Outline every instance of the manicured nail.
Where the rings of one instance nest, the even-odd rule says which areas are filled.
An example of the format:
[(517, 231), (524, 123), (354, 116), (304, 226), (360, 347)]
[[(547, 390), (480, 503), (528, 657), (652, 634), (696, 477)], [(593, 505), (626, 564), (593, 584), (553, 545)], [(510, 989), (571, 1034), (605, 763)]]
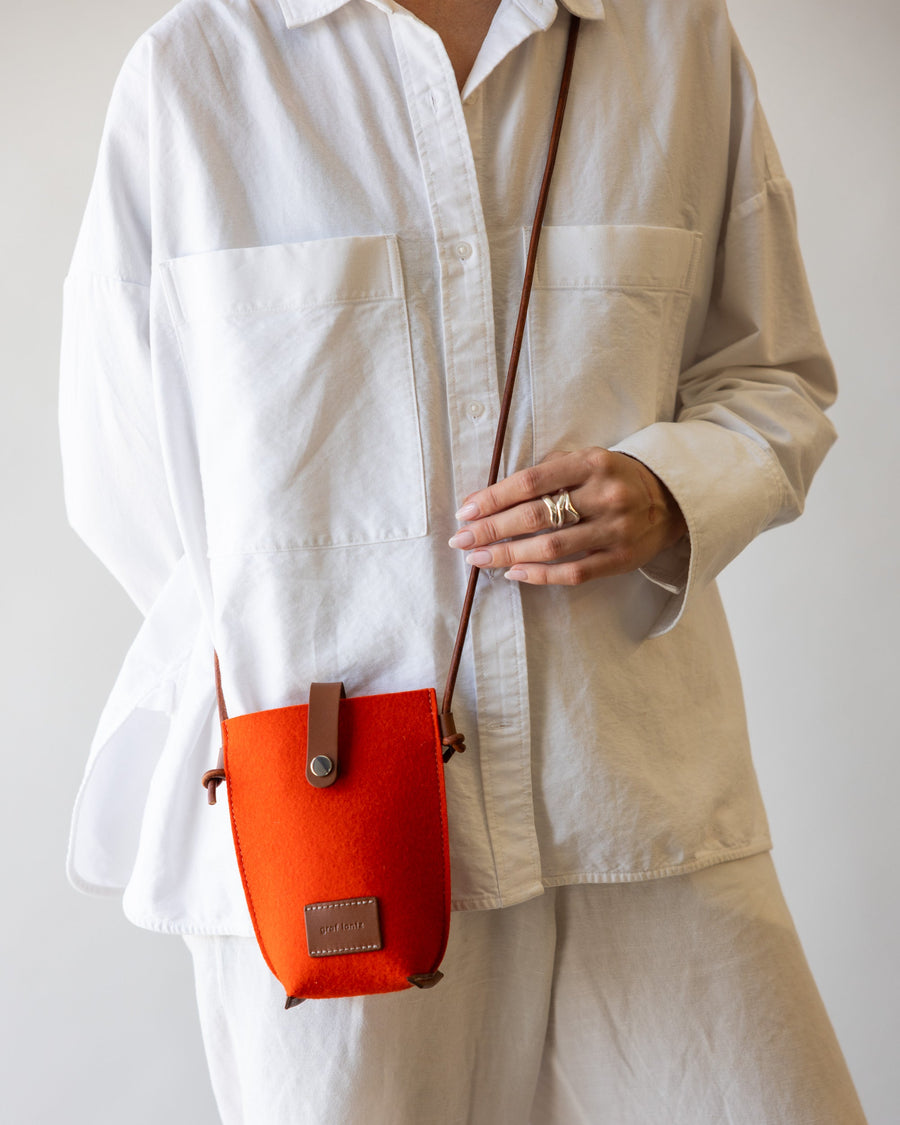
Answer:
[(464, 529), (454, 535), (449, 541), (449, 546), (454, 548), (465, 549), (472, 547), (475, 542), (475, 535), (470, 531)]
[(514, 567), (504, 573), (504, 578), (516, 581), (527, 579), (527, 572), (520, 568)]
[(486, 550), (478, 550), (466, 556), (466, 563), (477, 566), (485, 565), (491, 563), (491, 552)]
[(475, 518), (478, 516), (478, 506), (475, 504), (470, 502), (463, 505), (455, 514), (455, 518), (459, 520), (465, 520)]

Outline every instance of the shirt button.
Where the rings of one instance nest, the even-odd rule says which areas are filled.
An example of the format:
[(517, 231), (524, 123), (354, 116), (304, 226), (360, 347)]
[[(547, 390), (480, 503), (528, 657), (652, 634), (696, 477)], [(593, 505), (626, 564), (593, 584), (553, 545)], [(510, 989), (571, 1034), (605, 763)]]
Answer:
[(456, 250), (457, 256), (461, 261), (465, 261), (472, 256), (473, 250), (472, 246), (466, 242), (462, 242), (457, 245)]
[(475, 401), (468, 403), (468, 413), (472, 419), (476, 419), (482, 416), (485, 410), (484, 404), (480, 402)]

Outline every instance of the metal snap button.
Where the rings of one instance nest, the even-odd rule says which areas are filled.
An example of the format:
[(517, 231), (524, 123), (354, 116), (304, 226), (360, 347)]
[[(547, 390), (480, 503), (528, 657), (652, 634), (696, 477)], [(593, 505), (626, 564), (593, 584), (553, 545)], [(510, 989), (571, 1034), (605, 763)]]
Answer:
[(310, 769), (313, 775), (317, 777), (327, 777), (332, 771), (335, 765), (330, 758), (323, 755), (314, 757), (310, 765)]

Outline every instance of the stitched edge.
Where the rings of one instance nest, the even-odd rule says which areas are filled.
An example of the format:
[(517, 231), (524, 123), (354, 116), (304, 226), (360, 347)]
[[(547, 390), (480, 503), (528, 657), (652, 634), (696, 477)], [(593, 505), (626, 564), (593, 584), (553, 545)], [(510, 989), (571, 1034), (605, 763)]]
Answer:
[(430, 971), (434, 973), (443, 959), (449, 935), (448, 900), (448, 892), (446, 882), (446, 864), (444, 860), (445, 851), (449, 848), (449, 828), (447, 819), (446, 800), (441, 800), (441, 779), (444, 768), (436, 694), (434, 689), (427, 689), (429, 693), (429, 704), (435, 736), (436, 753), (433, 759), (437, 789), (437, 796), (440, 813), (441, 835), (441, 859), (440, 868), (441, 876), (442, 936), (441, 945)]
[(327, 909), (333, 907), (363, 905), (370, 904), (377, 901), (374, 896), (366, 898), (347, 900), (342, 900), (332, 901), (314, 904), (305, 904), (304, 911)]
[(222, 723), (224, 767), (226, 774), (227, 795), (233, 836), (242, 883), (248, 908), (259, 948), (266, 963), (273, 974), (280, 980), (265, 945), (257, 918), (245, 866), (235, 811), (236, 799), (235, 787), (228, 768), (228, 758), (229, 754), (227, 721)]
[(362, 946), (343, 947), (332, 949), (322, 949), (314, 951), (309, 951), (309, 956), (314, 958), (317, 957), (330, 956), (349, 953), (365, 951), (379, 951), (382, 947), (378, 945), (366, 945)]

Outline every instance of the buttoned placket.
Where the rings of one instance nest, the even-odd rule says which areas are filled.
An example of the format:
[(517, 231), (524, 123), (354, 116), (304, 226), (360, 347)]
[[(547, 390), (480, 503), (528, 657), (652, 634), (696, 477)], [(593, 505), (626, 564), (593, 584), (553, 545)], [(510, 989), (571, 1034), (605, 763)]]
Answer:
[[(433, 223), (440, 268), (441, 308), (453, 481), (458, 501), (485, 482), (499, 413), (500, 392), (495, 351), (490, 255), (472, 147), (479, 139), (481, 85), (471, 80), (488, 73), (477, 61), (464, 90), (474, 134), (470, 133), (451, 63), (437, 33), (405, 11), (393, 11), (391, 25)], [(474, 662), (478, 716), (477, 740), (485, 805), (501, 904), (528, 898), (540, 890), (541, 880), (532, 788), (527, 666), (523, 617), (519, 588), (488, 573), (483, 575), (469, 628), (468, 649)], [(503, 32), (496, 20), (481, 51), (497, 62), (537, 27), (513, 8), (514, 33), (507, 27), (501, 52), (496, 40)]]

